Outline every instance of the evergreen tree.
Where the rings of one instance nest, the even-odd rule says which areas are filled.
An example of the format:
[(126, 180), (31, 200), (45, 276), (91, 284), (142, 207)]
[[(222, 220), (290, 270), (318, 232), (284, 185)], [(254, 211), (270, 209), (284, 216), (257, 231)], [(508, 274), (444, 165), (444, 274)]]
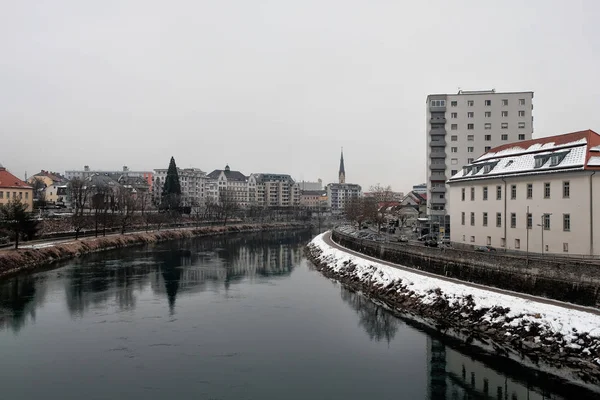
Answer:
[(162, 204), (163, 208), (170, 210), (178, 210), (180, 204), (181, 194), (181, 189), (180, 182), (174, 157), (171, 158), (162, 192)]
[(30, 240), (34, 238), (38, 228), (38, 221), (31, 217), (31, 213), (27, 212), (28, 204), (22, 203), (19, 198), (14, 197), (7, 203), (0, 206), (0, 226), (1, 226), (13, 233), (15, 240), (15, 249), (19, 248), (18, 247), (20, 235), (25, 237), (25, 238)]

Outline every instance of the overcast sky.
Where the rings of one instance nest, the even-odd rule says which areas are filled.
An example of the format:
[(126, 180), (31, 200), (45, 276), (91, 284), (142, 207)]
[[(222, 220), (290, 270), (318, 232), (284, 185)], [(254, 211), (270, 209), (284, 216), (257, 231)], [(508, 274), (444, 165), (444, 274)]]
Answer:
[(347, 181), (361, 184), (364, 190), (377, 182), (404, 191), (425, 180), (425, 102), (427, 94), (494, 88), (498, 91), (534, 90), (534, 138), (590, 128), (600, 132), (600, 44), (598, 24), (600, 1), (429, 1), (337, 0), (141, 1), (21, 0), (1, 2), (0, 22), (0, 163), (17, 175), (32, 174), (44, 169), (59, 171), (82, 168), (117, 169), (124, 165), (140, 171), (166, 167), (172, 154), (180, 167), (198, 167), (209, 172), (228, 165), (244, 173), (259, 172), (289, 173), (297, 180), (337, 181), (340, 147), (344, 147)]

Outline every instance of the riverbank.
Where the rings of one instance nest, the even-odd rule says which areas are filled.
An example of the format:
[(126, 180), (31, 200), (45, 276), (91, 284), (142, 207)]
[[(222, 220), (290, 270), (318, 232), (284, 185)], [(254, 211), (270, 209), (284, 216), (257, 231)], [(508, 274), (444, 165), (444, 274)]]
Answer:
[(382, 303), (387, 307), (404, 317), (426, 325), (445, 335), (462, 341), (466, 344), (572, 381), (596, 391), (600, 391), (600, 315), (532, 301), (446, 281), (398, 269), (333, 248), (323, 240), (322, 234), (312, 240), (307, 249), (307, 256), (324, 275), (339, 281), (346, 286)]
[(112, 235), (104, 237), (96, 237), (57, 243), (51, 242), (37, 244), (35, 248), (25, 248), (0, 252), (0, 279), (22, 272), (31, 272), (55, 262), (77, 257), (85, 254), (113, 249), (160, 242), (170, 240), (175, 240), (196, 237), (220, 235), (232, 233), (253, 232), (284, 229), (309, 228), (305, 223), (289, 223), (247, 224), (239, 224), (224, 226), (209, 226), (193, 228), (171, 229), (156, 231), (130, 233), (123, 235)]

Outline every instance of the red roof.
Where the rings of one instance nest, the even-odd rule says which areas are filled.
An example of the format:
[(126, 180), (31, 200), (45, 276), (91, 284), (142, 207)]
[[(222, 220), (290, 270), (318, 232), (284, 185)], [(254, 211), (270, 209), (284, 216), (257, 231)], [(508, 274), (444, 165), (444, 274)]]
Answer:
[[(555, 146), (559, 146), (564, 145), (582, 140), (586, 140), (587, 146), (586, 169), (600, 169), (600, 167), (592, 166), (587, 166), (587, 163), (591, 155), (598, 155), (598, 153), (594, 154), (590, 154), (590, 149), (593, 147), (600, 146), (600, 135), (594, 131), (587, 129), (589, 130), (580, 131), (564, 134), (529, 140), (505, 144), (491, 149), (485, 153), (497, 153), (504, 150), (511, 149), (521, 149), (525, 152), (532, 146), (537, 144), (541, 145), (550, 143), (554, 143)], [(543, 152), (548, 150), (543, 148), (535, 151)]]
[(22, 189), (27, 188), (32, 188), (32, 187), (9, 172), (4, 168), (0, 166), (0, 188), (18, 188)]

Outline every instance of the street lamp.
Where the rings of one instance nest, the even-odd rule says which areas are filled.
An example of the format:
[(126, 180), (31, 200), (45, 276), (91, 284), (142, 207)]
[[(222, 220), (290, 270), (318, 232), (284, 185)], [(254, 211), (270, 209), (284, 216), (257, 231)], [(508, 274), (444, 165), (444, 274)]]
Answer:
[(544, 227), (545, 218), (550, 216), (553, 214), (551, 213), (543, 213), (541, 216), (541, 224), (539, 224), (537, 225), (541, 227), (541, 247), (542, 247), (541, 252), (542, 258), (544, 255), (544, 233), (545, 225)]

